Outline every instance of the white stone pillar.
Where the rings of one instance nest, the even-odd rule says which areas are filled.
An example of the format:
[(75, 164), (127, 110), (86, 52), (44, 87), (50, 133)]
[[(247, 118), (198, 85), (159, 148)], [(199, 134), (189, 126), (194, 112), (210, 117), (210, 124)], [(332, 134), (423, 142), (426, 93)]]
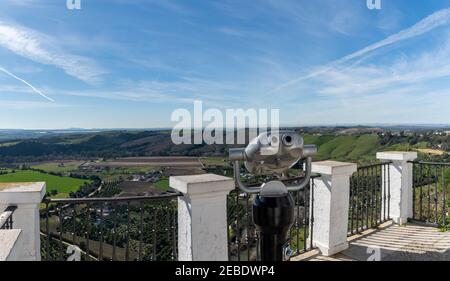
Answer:
[(177, 176), (170, 177), (170, 187), (182, 192), (184, 196), (178, 198), (178, 257), (180, 261), (228, 261), (227, 220), (227, 196), (235, 187), (234, 180), (227, 177), (211, 174), (203, 174), (205, 175)]
[(18, 242), (19, 252), (17, 255), (17, 259), (21, 261), (41, 261), (40, 248), (40, 225), (39, 208), (41, 201), (45, 195), (46, 185), (43, 181), (36, 183), (4, 183), (0, 184), (0, 211), (3, 211), (8, 205), (16, 205), (17, 208), (13, 214), (13, 228), (22, 230)]
[(322, 162), (316, 162), (312, 163), (312, 172), (321, 174), (321, 178), (314, 178), (314, 203), (313, 212), (314, 216), (313, 221), (313, 245), (319, 248), (323, 256), (331, 256), (348, 248), (347, 236), (348, 230), (349, 197), (350, 191), (350, 177), (357, 169), (357, 165), (353, 163), (348, 163), (332, 161), (324, 161)]
[(385, 161), (392, 161), (386, 174), (383, 174), (383, 182), (385, 181), (390, 184), (390, 196), (389, 207), (388, 205), (390, 216), (394, 223), (401, 225), (407, 223), (407, 219), (413, 217), (413, 168), (412, 163), (408, 163), (408, 161), (414, 161), (417, 157), (417, 152), (392, 152), (377, 152), (377, 159)]

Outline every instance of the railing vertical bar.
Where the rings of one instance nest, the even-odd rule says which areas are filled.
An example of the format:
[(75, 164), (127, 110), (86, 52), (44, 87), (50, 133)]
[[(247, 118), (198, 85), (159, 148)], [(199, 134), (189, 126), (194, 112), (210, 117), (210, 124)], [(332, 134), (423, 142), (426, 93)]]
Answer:
[(247, 261), (250, 261), (251, 252), (249, 240), (249, 234), (251, 222), (250, 214), (249, 209), (250, 208), (249, 203), (249, 194), (246, 194), (245, 203), (246, 212), (245, 214), (247, 222), (245, 239), (247, 246)]
[(353, 236), (354, 232), (354, 199), (355, 195), (354, 188), (354, 178), (352, 175), (350, 178), (350, 205), (351, 209), (350, 214), (350, 232)]
[(310, 240), (310, 249), (313, 249), (313, 243), (314, 225), (314, 203), (315, 205), (314, 198), (314, 191), (315, 183), (314, 179), (312, 179), (310, 187), (310, 198), (311, 198), (309, 206), (310, 213), (309, 218), (310, 216), (310, 234), (309, 232)]
[(378, 207), (377, 215), (379, 219), (379, 223), (381, 224), (382, 220), (383, 222), (382, 203), (383, 199), (382, 198), (383, 194), (382, 177), (382, 165), (380, 165), (377, 169), (377, 200), (377, 209)]
[(412, 186), (413, 194), (413, 207), (412, 205), (413, 213), (413, 219), (416, 219), (416, 199), (417, 175), (417, 165), (414, 163), (412, 163), (413, 177), (413, 188)]
[(382, 169), (382, 178), (383, 200), (383, 220), (386, 221), (386, 199), (387, 195), (386, 178), (386, 164), (383, 164)]
[(103, 249), (104, 231), (103, 217), (104, 213), (104, 205), (102, 202), (100, 209), (100, 217), (99, 222), (100, 226), (100, 230), (99, 237), (100, 235), (99, 248), (99, 257), (98, 261), (103, 261)]
[(445, 178), (445, 167), (441, 165), (442, 186), (442, 208), (442, 225), (445, 226), (447, 225), (447, 220), (446, 215), (447, 217), (446, 206), (446, 194), (447, 188)]
[(164, 208), (165, 212), (166, 222), (165, 233), (167, 233), (167, 241), (170, 241), (171, 239), (170, 222), (171, 222), (170, 211), (167, 205)]
[(62, 209), (61, 207), (57, 209), (59, 216), (58, 215), (59, 219), (59, 257), (60, 261), (63, 261), (64, 259), (64, 253), (62, 237), (63, 233), (63, 214)]
[(438, 222), (438, 179), (437, 170), (438, 166), (435, 166), (435, 172), (434, 179), (435, 183), (434, 206), (435, 208), (434, 221), (436, 225)]
[(374, 206), (373, 205), (374, 209), (373, 211), (374, 213), (374, 223), (373, 227), (377, 227), (378, 225), (378, 175), (377, 177), (378, 171), (378, 166), (374, 166), (373, 169), (373, 180), (374, 184), (373, 188)]
[(232, 191), (227, 197), (226, 201), (227, 211), (227, 244), (228, 260), (231, 261), (231, 256), (232, 258), (231, 251), (231, 246), (232, 246), (230, 234), (230, 229), (228, 228), (232, 227), (230, 216), (228, 213), (230, 210), (230, 196), (231, 196), (235, 193)]
[[(175, 207), (172, 212), (172, 223), (171, 227), (172, 231), (172, 260), (176, 261), (177, 259), (178, 261), (177, 244), (177, 227), (176, 229), (177, 223), (177, 212)], [(172, 201), (171, 203), (173, 203)]]
[(369, 228), (373, 227), (373, 183), (373, 166), (367, 169), (368, 176), (367, 181), (368, 191), (368, 199), (369, 205), (368, 203), (369, 219), (369, 223), (367, 224), (367, 228)]
[(112, 260), (115, 261), (117, 260), (116, 252), (117, 236), (117, 211), (118, 207), (116, 202), (114, 205), (113, 203), (113, 243), (112, 256)]
[(138, 261), (142, 261), (143, 247), (143, 238), (144, 240), (143, 233), (144, 215), (144, 210), (142, 201), (140, 201), (139, 204), (139, 214), (140, 212), (139, 219), (139, 230), (138, 232), (139, 236), (138, 255), (137, 259)]
[(130, 239), (130, 201), (127, 201), (126, 209), (127, 215), (127, 219), (126, 232), (127, 230), (126, 238), (126, 242), (125, 257), (125, 261), (129, 261), (130, 249), (130, 243), (129, 245)]
[(423, 165), (420, 164), (419, 167), (420, 171), (419, 172), (420, 183), (419, 184), (419, 219), (422, 220), (423, 220)]
[(77, 215), (76, 206), (74, 203), (73, 207), (72, 216), (72, 244), (75, 245), (76, 245), (76, 221)]
[[(306, 240), (306, 230), (305, 223), (306, 215), (305, 217), (306, 211), (306, 207), (304, 203), (303, 202), (304, 212), (304, 216), (302, 221), (300, 221), (300, 191), (297, 191), (296, 202), (297, 214), (296, 223), (297, 221), (296, 234), (296, 254), (298, 255), (300, 252), (300, 239), (301, 227), (303, 227), (304, 234), (303, 235), (304, 240)], [(303, 192), (303, 197), (306, 198), (306, 187)], [(304, 244), (302, 249), (306, 250), (306, 248)]]
[(428, 168), (427, 171), (427, 222), (432, 222), (430, 221), (431, 217), (431, 182), (429, 182), (431, 179), (431, 168)]
[(388, 197), (387, 210), (388, 210), (387, 215), (388, 219), (392, 218), (390, 216), (390, 204), (391, 194), (390, 189), (391, 191), (390, 186), (390, 165), (392, 164), (388, 164), (387, 171), (388, 169), (388, 175), (387, 179), (388, 185), (387, 199)]
[(86, 247), (85, 256), (85, 260), (88, 261), (90, 260), (90, 249), (89, 245), (90, 237), (90, 203), (87, 203), (86, 210), (86, 229), (85, 233)]
[(352, 175), (355, 176), (354, 183), (354, 190), (356, 198), (355, 202), (356, 210), (356, 223), (355, 227), (356, 233), (359, 233), (359, 229), (360, 213), (360, 197), (359, 178), (359, 171), (357, 171)]
[(371, 186), (372, 184), (371, 193), (371, 218), (372, 216), (371, 222), (371, 226), (372, 228), (376, 226), (376, 199), (375, 195), (376, 185), (376, 179), (375, 174), (376, 168), (377, 167), (373, 166), (371, 168)]
[(152, 228), (153, 236), (153, 251), (152, 260), (155, 261), (157, 260), (157, 235), (156, 231), (157, 227), (157, 217), (158, 211), (157, 207), (155, 207), (153, 213), (153, 230)]
[(369, 169), (364, 169), (365, 171), (365, 178), (364, 176), (365, 181), (364, 186), (365, 184), (365, 203), (366, 211), (365, 209), (366, 215), (366, 222), (365, 229), (368, 229), (369, 227), (369, 211), (370, 213), (369, 204), (370, 206), (369, 196), (370, 192), (369, 187), (370, 189), (369, 183), (367, 179), (369, 175)]
[[(292, 250), (292, 240), (293, 236), (292, 234), (294, 230), (292, 230), (296, 228), (297, 220), (296, 218), (294, 221), (294, 225), (291, 225), (293, 226), (289, 229), (289, 233), (288, 240), (289, 238), (288, 244), (291, 248)], [(295, 215), (295, 205), (294, 207), (294, 217)]]
[[(307, 249), (307, 241), (309, 225), (308, 226), (309, 222), (308, 216), (309, 212), (309, 202), (310, 198), (311, 182), (314, 179), (311, 179), (309, 183), (306, 187), (303, 192), (303, 208), (304, 206), (303, 215), (302, 225), (303, 229), (303, 250), (306, 251)], [(299, 253), (299, 247), (300, 249), (299, 242), (298, 241), (297, 248), (298, 252), (296, 253)], [(299, 196), (297, 199), (299, 200)], [(299, 206), (300, 202), (298, 202)]]
[(46, 256), (47, 254), (47, 260), (50, 261), (51, 261), (50, 250), (50, 243), (51, 235), (49, 229), (49, 202), (46, 202), (46, 223), (45, 221), (46, 226), (47, 242), (47, 251)]
[(239, 215), (239, 209), (240, 211), (239, 204), (239, 193), (237, 193), (236, 200), (236, 234), (237, 252), (237, 257), (238, 261), (241, 261), (241, 256), (240, 258), (241, 253), (240, 244), (240, 232)]

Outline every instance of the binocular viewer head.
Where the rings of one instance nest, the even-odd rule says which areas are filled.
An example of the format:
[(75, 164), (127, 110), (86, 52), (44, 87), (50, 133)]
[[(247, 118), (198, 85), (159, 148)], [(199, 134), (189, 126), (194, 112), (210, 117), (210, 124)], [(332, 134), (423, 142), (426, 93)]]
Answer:
[(262, 133), (248, 144), (246, 148), (240, 148), (230, 149), (229, 159), (233, 161), (243, 161), (246, 168), (249, 172), (255, 175), (268, 175), (279, 174), (285, 172), (296, 164), (300, 160), (314, 155), (317, 151), (316, 147), (313, 145), (304, 145), (304, 140), (300, 135), (292, 131), (283, 131), (279, 132), (270, 132)]

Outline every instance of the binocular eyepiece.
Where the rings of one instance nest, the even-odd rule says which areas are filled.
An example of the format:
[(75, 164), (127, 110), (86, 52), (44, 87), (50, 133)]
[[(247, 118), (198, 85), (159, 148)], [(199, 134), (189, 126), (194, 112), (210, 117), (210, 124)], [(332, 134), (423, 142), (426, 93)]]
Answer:
[(250, 142), (246, 148), (240, 148), (230, 149), (229, 159), (233, 161), (243, 161), (247, 170), (254, 175), (270, 175), (283, 173), (296, 164), (300, 160), (314, 155), (317, 151), (316, 147), (313, 145), (304, 145), (304, 141), (302, 137), (295, 132), (287, 131), (281, 131), (283, 132), (266, 133), (261, 134)]

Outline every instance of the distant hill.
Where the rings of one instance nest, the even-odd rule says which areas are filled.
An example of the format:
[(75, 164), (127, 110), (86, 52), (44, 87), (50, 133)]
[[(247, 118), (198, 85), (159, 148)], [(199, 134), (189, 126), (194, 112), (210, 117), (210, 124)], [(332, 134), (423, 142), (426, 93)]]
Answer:
[[(62, 159), (82, 159), (144, 156), (226, 156), (229, 146), (225, 145), (208, 145), (204, 144), (178, 145), (173, 144), (171, 140), (170, 131), (109, 131), (91, 133), (67, 134), (29, 139), (16, 140), (0, 143), (0, 162), (7, 163), (15, 163)], [(309, 131), (302, 133), (306, 144), (316, 144), (318, 148), (318, 154), (314, 160), (333, 159), (343, 161), (349, 161), (368, 162), (375, 159), (375, 152), (383, 150), (410, 150), (431, 148), (449, 151), (450, 137), (433, 133), (396, 134), (384, 133), (366, 133), (341, 135), (342, 129), (330, 134), (328, 129), (324, 134)]]

